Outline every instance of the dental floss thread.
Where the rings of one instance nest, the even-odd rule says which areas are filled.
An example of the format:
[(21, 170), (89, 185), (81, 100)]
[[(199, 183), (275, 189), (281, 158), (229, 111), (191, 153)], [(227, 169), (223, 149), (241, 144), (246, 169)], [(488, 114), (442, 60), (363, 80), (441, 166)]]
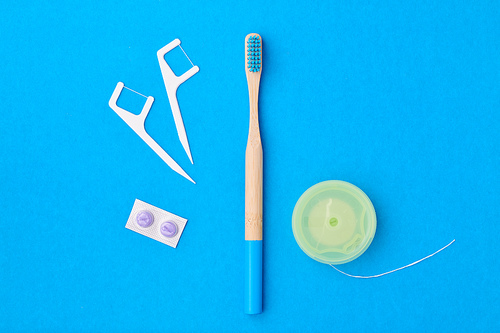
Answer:
[(380, 274), (369, 276), (364, 276), (352, 275), (344, 272), (339, 269), (335, 266), (331, 264), (329, 265), (339, 272), (347, 276), (354, 278), (366, 279), (375, 278), (390, 274), (403, 269), (410, 267), (419, 263), (435, 255), (448, 247), (455, 242), (455, 239), (448, 244), (442, 248), (431, 254), (423, 258), (412, 263), (396, 269)]

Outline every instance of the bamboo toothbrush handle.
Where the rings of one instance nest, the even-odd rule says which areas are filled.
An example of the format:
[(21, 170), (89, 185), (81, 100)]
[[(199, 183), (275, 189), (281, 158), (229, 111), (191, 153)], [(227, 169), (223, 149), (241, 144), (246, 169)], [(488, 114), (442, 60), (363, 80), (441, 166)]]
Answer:
[[(262, 226), (263, 176), (263, 153), (257, 119), (251, 119), (250, 124), (251, 128), (248, 139), (246, 151), (245, 184), (245, 240), (262, 240)], [(257, 128), (252, 129), (252, 121), (253, 122), (253, 126)]]

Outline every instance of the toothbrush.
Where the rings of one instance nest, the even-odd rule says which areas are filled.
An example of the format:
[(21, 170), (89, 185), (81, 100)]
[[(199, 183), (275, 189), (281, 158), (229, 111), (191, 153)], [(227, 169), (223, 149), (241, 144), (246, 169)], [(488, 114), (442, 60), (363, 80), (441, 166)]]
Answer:
[(260, 135), (258, 116), (258, 97), (260, 80), (262, 69), (262, 40), (260, 35), (252, 33), (245, 37), (245, 47), (246, 61), (245, 68), (249, 93), (250, 116), (248, 140), (246, 149), (245, 188), (245, 314), (258, 314), (262, 312), (262, 223), (263, 173), (263, 153)]

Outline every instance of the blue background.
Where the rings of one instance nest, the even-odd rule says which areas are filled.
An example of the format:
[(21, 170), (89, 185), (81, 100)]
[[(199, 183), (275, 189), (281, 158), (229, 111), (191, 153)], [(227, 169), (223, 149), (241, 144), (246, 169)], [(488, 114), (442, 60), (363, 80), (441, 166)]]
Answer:
[[(31, 2), (13, 1), (3, 5), (0, 14), (0, 128), (1, 134), (0, 331), (303, 331), (473, 331), (500, 330), (498, 274), (500, 123), (500, 2), (423, 1), (416, 3), (348, 1), (326, 4), (297, 1), (208, 2), (168, 1)], [(378, 216), (378, 229), (371, 247), (358, 259), (339, 268), (353, 274), (377, 274), (415, 261), (456, 239), (456, 243), (442, 253), (414, 267), (377, 279), (357, 281), (307, 257), (295, 243), (290, 220), (296, 201), (308, 187), (328, 179), (346, 180), (360, 187), (371, 198)], [(263, 36), (264, 54), (260, 101), (260, 117), (265, 163), (264, 197), (265, 250), (264, 313), (256, 317), (243, 314), (244, 157), (248, 128), (248, 95), (244, 67), (244, 37), (252, 31)], [(107, 105), (117, 82), (156, 98), (145, 128), (197, 182), (195, 186), (172, 171)], [(176, 38), (200, 71), (179, 88), (178, 97), (195, 162), (191, 166), (177, 136), (155, 51)], [(136, 198), (189, 219), (177, 250), (123, 228)], [(131, 98), (126, 107), (138, 111), (145, 99)], [(186, 65), (174, 57), (178, 73)]]

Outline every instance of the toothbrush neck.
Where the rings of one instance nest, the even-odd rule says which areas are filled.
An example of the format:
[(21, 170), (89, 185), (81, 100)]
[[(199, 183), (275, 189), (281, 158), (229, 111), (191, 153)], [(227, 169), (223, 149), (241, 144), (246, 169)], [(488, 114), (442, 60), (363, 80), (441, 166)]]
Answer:
[(254, 134), (259, 135), (259, 125), (258, 108), (259, 86), (259, 80), (249, 80), (249, 94), (250, 116), (250, 135)]

